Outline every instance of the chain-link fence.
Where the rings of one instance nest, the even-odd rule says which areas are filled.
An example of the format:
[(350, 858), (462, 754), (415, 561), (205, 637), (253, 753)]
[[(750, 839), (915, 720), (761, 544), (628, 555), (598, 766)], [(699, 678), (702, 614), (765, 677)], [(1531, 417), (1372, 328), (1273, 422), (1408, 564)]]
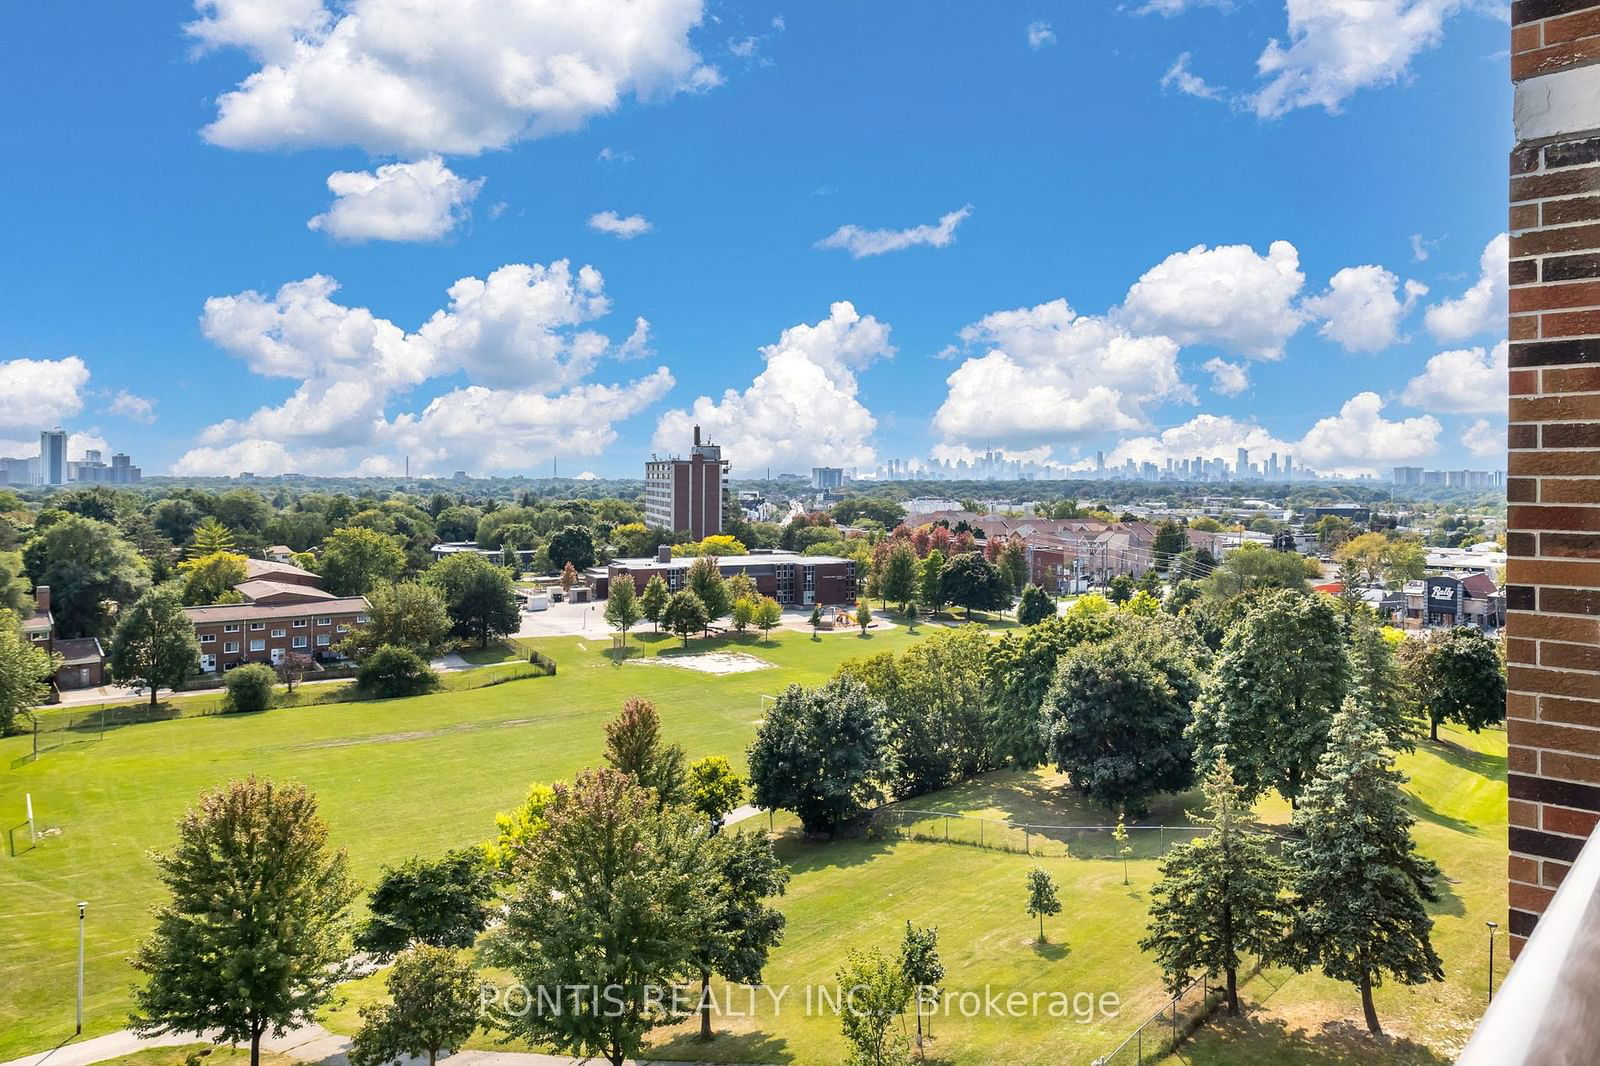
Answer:
[(1159, 1061), (1168, 1055), (1205, 1020), (1225, 996), (1225, 990), (1208, 976), (1202, 976), (1193, 980), (1108, 1055), (1093, 1060), (1093, 1066), (1141, 1066)]
[(873, 811), (870, 831), (875, 837), (971, 846), (1038, 856), (1102, 859), (1159, 859), (1174, 843), (1190, 841), (1211, 831), (1205, 827), (1125, 825), (1126, 841), (1116, 839), (1116, 825), (1053, 825), (1022, 823), (962, 814), (887, 807)]

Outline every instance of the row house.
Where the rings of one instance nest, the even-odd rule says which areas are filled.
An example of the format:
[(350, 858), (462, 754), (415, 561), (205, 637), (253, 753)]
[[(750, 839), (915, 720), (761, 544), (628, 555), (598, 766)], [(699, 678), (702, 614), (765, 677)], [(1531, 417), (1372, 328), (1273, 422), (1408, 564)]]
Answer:
[(24, 638), (58, 659), (52, 680), (58, 690), (96, 687), (104, 684), (105, 654), (99, 639), (93, 637), (61, 638), (56, 635), (51, 607), (51, 589), (47, 584), (35, 588), (35, 608), (32, 614), (22, 620), (21, 628)]
[(338, 646), (355, 628), (367, 623), (370, 605), (364, 596), (339, 597), (321, 588), (319, 575), (284, 562), (248, 559), (248, 579), (235, 587), (243, 602), (183, 608), (194, 627), (200, 648), (202, 673), (222, 672), (250, 662), (277, 665), (293, 655), (324, 662), (344, 659)]

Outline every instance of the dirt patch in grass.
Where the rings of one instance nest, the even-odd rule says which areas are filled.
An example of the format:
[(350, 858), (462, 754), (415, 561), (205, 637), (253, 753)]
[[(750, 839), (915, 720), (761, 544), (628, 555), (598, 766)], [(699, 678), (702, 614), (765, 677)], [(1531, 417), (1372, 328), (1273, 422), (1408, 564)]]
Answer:
[(666, 654), (627, 660), (632, 665), (669, 666), (717, 675), (744, 673), (773, 668), (775, 664), (748, 654), (736, 652), (705, 652), (692, 654)]

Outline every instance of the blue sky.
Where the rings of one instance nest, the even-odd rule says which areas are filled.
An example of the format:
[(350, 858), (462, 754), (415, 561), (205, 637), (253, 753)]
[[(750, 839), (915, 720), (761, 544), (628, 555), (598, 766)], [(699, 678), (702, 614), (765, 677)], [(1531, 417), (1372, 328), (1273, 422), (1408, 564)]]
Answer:
[(0, 9), (0, 138), (0, 453), (33, 454), (41, 421), (133, 454), (147, 472), (332, 471), (494, 472), (635, 474), (649, 450), (681, 447), (694, 420), (724, 442), (739, 473), (963, 454), (989, 446), (1061, 462), (1284, 450), (1323, 470), (1384, 471), (1391, 465), (1499, 467), (1504, 420), (1502, 232), (1509, 107), (1503, 11), (1445, 0), (1133, 5), (781, 4), (603, 0), (565, 6), (402, 0), (78, 3), (20, 0)]

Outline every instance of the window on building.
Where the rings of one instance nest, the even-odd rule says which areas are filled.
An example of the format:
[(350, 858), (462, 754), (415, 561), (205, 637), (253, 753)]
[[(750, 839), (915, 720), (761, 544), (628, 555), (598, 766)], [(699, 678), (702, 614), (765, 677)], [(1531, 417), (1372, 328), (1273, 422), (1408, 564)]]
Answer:
[(356, 616), (356, 624), (367, 624), (369, 620), (368, 616), (364, 614), (360, 614)]
[(331, 625), (331, 617), (318, 617), (316, 620), (316, 626), (326, 626)]
[(295, 628), (306, 628), (308, 624), (308, 619), (297, 619), (292, 622), (292, 626)]
[(223, 626), (224, 633), (239, 633), (241, 630), (241, 625), (238, 623), (230, 623)]
[(266, 626), (264, 622), (250, 622), (250, 630), (253, 632), (265, 630)]
[(260, 652), (265, 650), (265, 639), (252, 639), (249, 643), (251, 652)]
[(350, 628), (348, 624), (339, 624), (336, 628), (336, 632), (341, 633), (348, 633)]
[(227, 654), (238, 654), (240, 646), (238, 641), (234, 641), (224, 643), (224, 652)]
[(316, 637), (316, 642), (318, 647), (325, 647), (329, 646), (332, 637), (328, 634), (318, 634)]
[(287, 634), (287, 630), (283, 628), (274, 628), (271, 632), (271, 637), (275, 639), (283, 639)]
[(308, 642), (306, 636), (297, 636), (293, 638), (292, 646), (297, 649), (303, 649), (308, 646)]
[(210, 633), (201, 634), (199, 638), (199, 643), (204, 644), (208, 644), (215, 643), (217, 635)]

